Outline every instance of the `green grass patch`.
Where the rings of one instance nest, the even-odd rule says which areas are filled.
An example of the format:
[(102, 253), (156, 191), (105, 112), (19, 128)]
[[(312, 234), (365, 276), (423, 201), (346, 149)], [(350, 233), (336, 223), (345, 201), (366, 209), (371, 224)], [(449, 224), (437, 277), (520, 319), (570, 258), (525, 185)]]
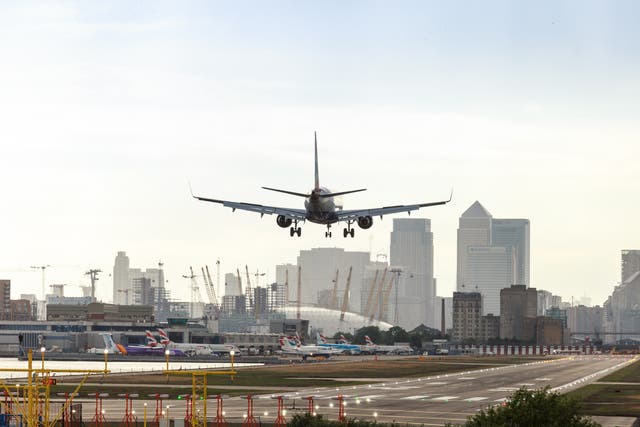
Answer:
[(629, 365), (610, 374), (599, 380), (601, 382), (640, 382), (640, 360), (637, 361)]
[(599, 384), (591, 384), (569, 393), (569, 395), (577, 397), (582, 403), (580, 413), (584, 415), (619, 416), (640, 417), (640, 385), (617, 385)]

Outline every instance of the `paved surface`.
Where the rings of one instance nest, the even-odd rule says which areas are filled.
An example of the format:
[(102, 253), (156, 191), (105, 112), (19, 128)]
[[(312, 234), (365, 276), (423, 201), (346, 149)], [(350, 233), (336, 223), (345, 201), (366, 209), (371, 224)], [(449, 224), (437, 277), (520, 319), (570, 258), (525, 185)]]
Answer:
[[(632, 358), (628, 356), (578, 356), (559, 359), (539, 361), (526, 364), (503, 366), (459, 373), (393, 381), (369, 385), (363, 385), (335, 388), (314, 388), (283, 392), (286, 398), (287, 418), (293, 413), (305, 413), (307, 402), (303, 397), (314, 395), (318, 413), (330, 419), (337, 419), (338, 409), (337, 394), (345, 395), (347, 417), (420, 424), (427, 426), (441, 426), (448, 422), (455, 424), (464, 423), (468, 417), (484, 407), (501, 403), (514, 391), (523, 386), (534, 388), (549, 386), (554, 390), (563, 393), (592, 382), (630, 362)], [(262, 422), (273, 423), (277, 404), (269, 395), (256, 395), (254, 401), (254, 414), (260, 417)], [(238, 419), (246, 413), (247, 401), (239, 396), (224, 400), (227, 419)], [(105, 401), (103, 408), (109, 420), (115, 414), (122, 414), (124, 401)], [(165, 411), (168, 404), (171, 416), (184, 417), (185, 401), (164, 401)], [(93, 403), (84, 399), (84, 418), (93, 411)], [(143, 412), (143, 401), (135, 400), (134, 407), (139, 417)], [(214, 400), (208, 404), (208, 417), (215, 416), (216, 405)], [(149, 415), (156, 402), (148, 401)]]

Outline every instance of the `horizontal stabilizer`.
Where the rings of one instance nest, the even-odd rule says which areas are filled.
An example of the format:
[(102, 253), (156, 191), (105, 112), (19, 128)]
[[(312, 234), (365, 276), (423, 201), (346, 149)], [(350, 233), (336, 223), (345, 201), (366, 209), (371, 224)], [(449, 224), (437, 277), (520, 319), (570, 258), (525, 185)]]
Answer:
[(303, 197), (310, 197), (310, 194), (301, 193), (295, 192), (279, 189), (272, 188), (266, 187), (261, 187), (264, 189), (272, 191), (279, 192), (292, 195)]
[(358, 189), (356, 190), (352, 190), (340, 192), (333, 193), (329, 193), (319, 194), (319, 197), (324, 198), (338, 196), (353, 193), (365, 191), (367, 189)]

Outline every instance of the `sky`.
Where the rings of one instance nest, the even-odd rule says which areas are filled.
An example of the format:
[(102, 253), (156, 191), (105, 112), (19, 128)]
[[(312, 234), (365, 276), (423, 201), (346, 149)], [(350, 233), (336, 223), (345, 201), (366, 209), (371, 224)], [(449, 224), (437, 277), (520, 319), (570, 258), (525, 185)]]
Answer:
[(455, 190), (451, 204), (420, 210), (411, 216), (431, 218), (439, 295), (451, 295), (456, 281), (456, 231), (459, 215), (477, 199), (497, 218), (528, 218), (531, 222), (531, 285), (568, 298), (590, 296), (594, 304), (603, 302), (620, 279), (620, 250), (640, 248), (639, 200), (640, 113), (640, 3), (634, 1), (448, 2), (307, 1), (173, 2), (154, 1), (88, 2), (0, 2), (0, 278), (12, 279), (12, 297), (41, 291), (41, 274), (28, 267), (47, 264), (46, 282), (69, 284), (66, 295), (79, 295), (89, 267), (103, 269), (97, 295), (108, 302), (112, 294), (112, 268), (117, 251), (127, 251), (132, 267), (154, 267), (162, 260), (173, 297), (189, 299), (186, 271), (220, 260), (223, 273), (245, 267), (267, 273), (266, 280), (274, 281), (276, 263), (295, 263), (298, 251), (318, 247), (339, 247), (388, 254), (392, 217), (376, 218), (370, 230), (357, 230), (355, 239), (324, 238), (325, 227), (306, 223), (301, 238), (292, 238), (270, 218), (192, 200), (188, 186), (202, 196), (302, 208), (300, 198), (260, 190), (264, 185), (304, 192), (313, 187), (313, 132), (318, 131), (321, 184), (335, 191), (366, 187), (368, 191), (343, 197), (346, 209), (442, 200)]

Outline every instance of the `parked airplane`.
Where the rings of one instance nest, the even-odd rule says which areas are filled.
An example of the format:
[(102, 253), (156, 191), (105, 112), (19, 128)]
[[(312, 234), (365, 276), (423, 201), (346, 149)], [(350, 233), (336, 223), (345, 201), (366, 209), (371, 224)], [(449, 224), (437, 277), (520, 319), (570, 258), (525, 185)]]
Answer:
[(161, 338), (160, 343), (167, 349), (175, 349), (183, 351), (188, 355), (210, 355), (220, 353), (229, 353), (230, 351), (234, 351), (236, 355), (240, 355), (240, 349), (234, 345), (228, 344), (203, 344), (181, 343), (176, 343), (170, 340), (167, 333), (162, 329), (156, 329)]
[(367, 190), (366, 189), (332, 192), (328, 189), (320, 186), (318, 166), (317, 137), (314, 131), (315, 151), (315, 186), (309, 193), (302, 193), (267, 187), (261, 187), (267, 190), (279, 192), (305, 198), (305, 209), (286, 208), (223, 200), (191, 195), (197, 199), (203, 201), (218, 203), (233, 210), (239, 209), (258, 213), (262, 216), (266, 214), (277, 214), (276, 224), (283, 228), (290, 227), (290, 236), (301, 236), (301, 229), (297, 223), (308, 221), (314, 223), (326, 225), (327, 229), (324, 237), (331, 237), (331, 226), (336, 223), (345, 222), (347, 226), (343, 230), (343, 235), (345, 239), (349, 234), (353, 239), (355, 231), (351, 226), (356, 222), (361, 229), (368, 229), (373, 225), (373, 216), (381, 216), (395, 213), (408, 212), (430, 206), (443, 205), (451, 201), (451, 196), (448, 200), (407, 205), (399, 205), (365, 209), (343, 210), (343, 205), (334, 198), (338, 196)]
[(376, 353), (389, 354), (411, 354), (414, 352), (412, 348), (408, 346), (384, 345), (378, 345), (373, 342), (369, 336), (365, 335), (365, 345), (361, 347), (362, 351), (364, 352), (376, 354)]
[(343, 353), (356, 354), (360, 354), (361, 350), (360, 346), (346, 343), (329, 343), (325, 337), (322, 334), (318, 333), (316, 335), (316, 343), (319, 347), (323, 347), (330, 348), (342, 351)]
[[(111, 334), (109, 333), (103, 333), (102, 335), (105, 345), (105, 347), (109, 353), (119, 353), (124, 355), (139, 356), (165, 356), (165, 349), (160, 346), (153, 347), (145, 345), (143, 346), (124, 346), (120, 344), (116, 344)], [(176, 349), (169, 349), (169, 356), (187, 356), (183, 351)]]
[(304, 361), (309, 357), (331, 357), (329, 356), (340, 354), (342, 351), (329, 348), (311, 345), (302, 345), (298, 339), (291, 337), (280, 336), (279, 341), (281, 347), (282, 353), (287, 354), (300, 355)]

